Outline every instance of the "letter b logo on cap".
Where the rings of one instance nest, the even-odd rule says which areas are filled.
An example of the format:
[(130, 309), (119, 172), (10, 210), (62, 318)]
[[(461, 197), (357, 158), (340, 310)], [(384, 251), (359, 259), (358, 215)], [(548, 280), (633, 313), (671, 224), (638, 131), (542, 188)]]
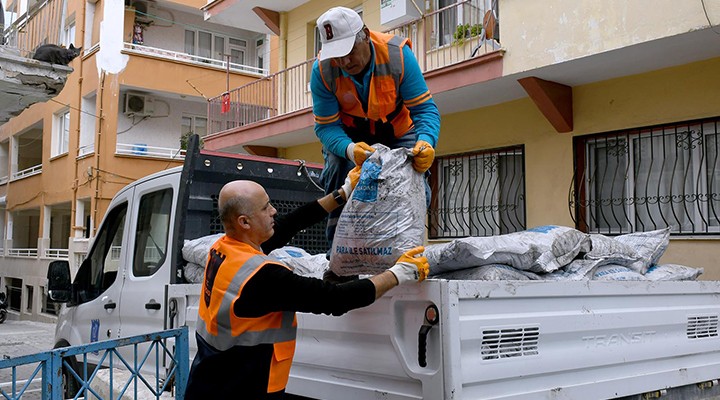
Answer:
[(329, 24), (325, 24), (324, 27), (326, 35), (326, 40), (330, 40), (333, 39), (334, 35), (333, 33), (332, 26)]

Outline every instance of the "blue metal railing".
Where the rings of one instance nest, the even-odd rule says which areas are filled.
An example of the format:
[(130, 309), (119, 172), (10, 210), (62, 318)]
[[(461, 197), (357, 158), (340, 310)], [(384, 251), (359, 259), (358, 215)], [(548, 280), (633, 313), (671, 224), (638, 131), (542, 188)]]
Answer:
[[(189, 354), (188, 331), (186, 326), (181, 328), (124, 338), (103, 341), (82, 345), (59, 348), (46, 352), (0, 360), (0, 370), (11, 367), (11, 388), (9, 393), (0, 388), (0, 399), (20, 400), (40, 373), (42, 380), (42, 400), (55, 400), (64, 399), (63, 386), (63, 367), (66, 371), (66, 379), (75, 379), (80, 386), (74, 399), (85, 397), (92, 393), (97, 398), (103, 398), (90, 384), (101, 369), (109, 368), (109, 398), (122, 398), (132, 384), (135, 399), (139, 388), (147, 388), (157, 400), (171, 384), (175, 385), (176, 400), (183, 400), (189, 371)], [(113, 373), (116, 369), (129, 372), (130, 376), (119, 391), (115, 391), (113, 383)], [(141, 369), (151, 355), (155, 357), (154, 382), (150, 382), (143, 376)], [(18, 382), (18, 366), (35, 365), (33, 372)], [(116, 349), (125, 346), (133, 346), (133, 360), (127, 361)], [(96, 367), (90, 367), (87, 360), (87, 353), (101, 354)], [(165, 377), (161, 378), (161, 358), (169, 356), (170, 363)], [(82, 363), (78, 363), (78, 372), (69, 358), (82, 355)], [(144, 354), (139, 354), (138, 346), (147, 342), (151, 342)], [(169, 349), (167, 339), (175, 338), (174, 348)], [(117, 367), (117, 360), (121, 361), (121, 366)]]

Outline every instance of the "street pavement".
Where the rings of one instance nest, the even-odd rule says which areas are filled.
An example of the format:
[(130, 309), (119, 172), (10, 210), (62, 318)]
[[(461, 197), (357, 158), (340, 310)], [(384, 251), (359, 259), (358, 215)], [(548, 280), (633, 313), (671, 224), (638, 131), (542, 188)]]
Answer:
[[(0, 325), (0, 356), (5, 359), (52, 350), (55, 324), (27, 321), (7, 320)], [(0, 369), (0, 398), (5, 398), (2, 393), (13, 399), (12, 376), (12, 368)], [(16, 369), (16, 394), (23, 388), (24, 382), (34, 370), (38, 364), (20, 367)], [(30, 400), (41, 399), (40, 388), (41, 373), (39, 372), (36, 378), (22, 397), (23, 400)]]

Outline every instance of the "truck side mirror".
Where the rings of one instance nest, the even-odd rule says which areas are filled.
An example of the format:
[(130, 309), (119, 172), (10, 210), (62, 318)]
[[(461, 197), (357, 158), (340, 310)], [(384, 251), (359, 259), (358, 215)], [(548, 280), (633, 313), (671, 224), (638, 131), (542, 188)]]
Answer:
[(49, 265), (47, 276), (48, 282), (48, 294), (51, 300), (61, 303), (65, 303), (69, 301), (71, 296), (71, 288), (70, 269), (68, 261), (62, 260), (58, 260), (56, 261), (52, 261)]

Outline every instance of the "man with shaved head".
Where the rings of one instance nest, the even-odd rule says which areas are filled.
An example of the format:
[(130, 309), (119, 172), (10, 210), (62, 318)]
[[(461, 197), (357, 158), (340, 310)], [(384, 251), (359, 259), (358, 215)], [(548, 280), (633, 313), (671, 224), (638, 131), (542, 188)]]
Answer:
[(397, 264), (386, 271), (371, 277), (338, 284), (294, 274), (289, 267), (265, 255), (274, 249), (283, 246), (299, 231), (325, 218), (329, 212), (342, 205), (350, 195), (359, 177), (359, 168), (354, 168), (341, 188), (280, 218), (275, 218), (277, 212), (264, 188), (255, 182), (245, 180), (229, 182), (219, 193), (219, 209), (225, 233), (211, 248), (205, 272), (196, 331), (197, 352), (191, 368), (185, 399), (283, 399), (295, 348), (297, 322), (295, 312), (341, 315), (353, 309), (368, 306), (393, 287), (406, 282), (420, 282), (426, 277), (429, 269), (426, 258), (419, 255), (425, 250), (421, 247), (410, 250), (399, 258)]

